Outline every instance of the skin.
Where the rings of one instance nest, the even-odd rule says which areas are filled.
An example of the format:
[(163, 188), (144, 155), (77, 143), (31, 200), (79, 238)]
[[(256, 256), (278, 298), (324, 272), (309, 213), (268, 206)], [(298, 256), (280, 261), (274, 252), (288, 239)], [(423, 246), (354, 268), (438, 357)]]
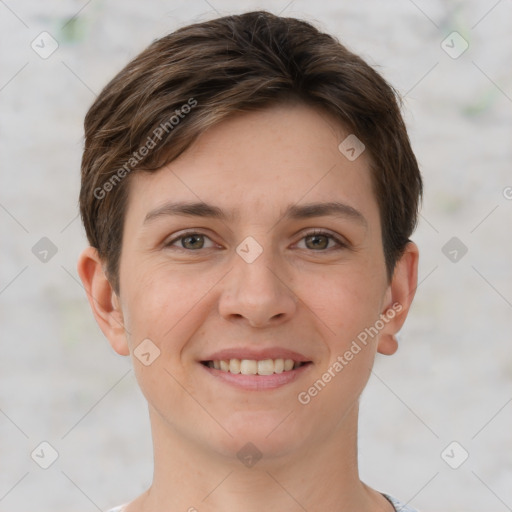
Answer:
[[(390, 511), (394, 508), (383, 496), (360, 481), (357, 462), (358, 399), (369, 378), (376, 352), (391, 355), (398, 349), (395, 335), (404, 323), (417, 285), (418, 249), (409, 242), (390, 283), (386, 277), (378, 204), (373, 194), (367, 152), (351, 163), (337, 148), (348, 132), (328, 115), (307, 105), (280, 105), (257, 112), (238, 114), (206, 131), (181, 157), (155, 173), (137, 173), (130, 176), (130, 190), (120, 264), (120, 295), (113, 293), (96, 250), (90, 247), (81, 254), (77, 267), (97, 322), (117, 353), (131, 355), (138, 382), (148, 402), (154, 446), (154, 480), (150, 489), (127, 506), (127, 512), (271, 510), (302, 511)], [(213, 377), (198, 363), (217, 349), (240, 347), (283, 347), (302, 353), (312, 361), (306, 372), (281, 388), (265, 391), (240, 390)], [(402, 308), (306, 406), (297, 400), (298, 393), (308, 390), (364, 330), (389, 311), (396, 302)], [(160, 215), (145, 223), (147, 213), (169, 201), (203, 201), (239, 216), (224, 220), (207, 217)], [(362, 213), (365, 223), (350, 217), (321, 216), (303, 219), (284, 219), (283, 213), (288, 205), (340, 201)], [(133, 355), (135, 348), (148, 337), (161, 353), (148, 367)], [(253, 237), (264, 251), (250, 264), (235, 251), (247, 236)], [(236, 453), (250, 441), (263, 456), (252, 468), (243, 465)], [(328, 237), (306, 236), (314, 229), (326, 231), (346, 242), (344, 248)], [(185, 230), (192, 230), (205, 237), (176, 240)]]

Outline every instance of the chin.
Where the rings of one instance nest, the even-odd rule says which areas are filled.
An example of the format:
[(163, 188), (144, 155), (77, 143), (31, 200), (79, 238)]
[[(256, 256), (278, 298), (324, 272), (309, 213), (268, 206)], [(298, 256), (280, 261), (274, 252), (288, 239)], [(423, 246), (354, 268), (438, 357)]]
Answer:
[(304, 445), (304, 436), (295, 430), (298, 425), (293, 425), (292, 430), (286, 421), (287, 415), (293, 416), (290, 411), (266, 413), (261, 411), (255, 412), (239, 412), (228, 421), (221, 423), (232, 436), (220, 434), (218, 449), (224, 456), (241, 458), (245, 455), (259, 455), (264, 458), (285, 456)]

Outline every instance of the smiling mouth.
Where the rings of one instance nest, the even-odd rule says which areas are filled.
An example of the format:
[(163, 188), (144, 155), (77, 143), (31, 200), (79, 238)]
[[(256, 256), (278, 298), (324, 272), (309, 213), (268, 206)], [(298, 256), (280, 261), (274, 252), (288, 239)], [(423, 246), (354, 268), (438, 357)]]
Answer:
[(226, 373), (248, 375), (259, 375), (261, 376), (277, 374), (285, 372), (290, 372), (299, 368), (305, 365), (311, 364), (311, 362), (300, 362), (289, 359), (267, 359), (263, 360), (233, 359), (221, 360), (200, 361), (203, 365)]

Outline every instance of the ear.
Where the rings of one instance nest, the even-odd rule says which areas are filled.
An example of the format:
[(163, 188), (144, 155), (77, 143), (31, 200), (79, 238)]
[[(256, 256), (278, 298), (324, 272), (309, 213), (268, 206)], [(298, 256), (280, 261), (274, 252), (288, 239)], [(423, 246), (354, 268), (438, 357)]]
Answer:
[(391, 282), (386, 292), (383, 310), (381, 314), (385, 323), (385, 327), (381, 330), (377, 349), (380, 354), (391, 355), (395, 353), (398, 348), (398, 343), (395, 336), (403, 325), (407, 316), (417, 288), (417, 275), (419, 256), (419, 252), (417, 246), (413, 242), (409, 242), (406, 247), (403, 254), (396, 265)]
[(77, 265), (77, 270), (86, 292), (92, 311), (97, 322), (102, 331), (109, 341), (113, 349), (120, 355), (129, 355), (129, 349), (126, 337), (123, 315), (119, 298), (113, 289), (104, 272), (101, 260), (100, 260), (97, 249), (92, 247), (88, 247), (80, 254)]

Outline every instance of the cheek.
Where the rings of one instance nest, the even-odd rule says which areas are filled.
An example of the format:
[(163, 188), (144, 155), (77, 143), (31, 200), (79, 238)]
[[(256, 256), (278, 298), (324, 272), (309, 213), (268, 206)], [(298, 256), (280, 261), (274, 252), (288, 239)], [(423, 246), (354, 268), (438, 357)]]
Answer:
[[(124, 289), (125, 295), (125, 307), (128, 312), (126, 325), (133, 365), (138, 383), (146, 399), (158, 410), (174, 410), (179, 404), (184, 391), (178, 383), (186, 380), (187, 374), (182, 361), (184, 347), (202, 321), (198, 316), (202, 314), (200, 302), (211, 286), (208, 280), (201, 285), (201, 279), (192, 279), (188, 276), (161, 266), (148, 266), (146, 270), (139, 269), (130, 276)], [(150, 353), (150, 362), (138, 358), (144, 353)]]
[[(310, 390), (304, 390), (308, 399), (321, 394), (315, 408), (327, 403), (350, 404), (359, 396), (369, 378), (376, 352), (378, 337), (369, 335), (367, 330), (380, 318), (381, 294), (384, 290), (381, 278), (363, 269), (346, 268), (341, 270), (338, 266), (337, 272), (332, 272), (330, 276), (320, 280), (315, 280), (316, 286), (302, 289), (311, 291), (305, 296), (301, 297), (319, 320), (317, 324), (323, 331), (323, 339), (327, 352)], [(342, 407), (336, 416), (345, 414)]]
[(380, 314), (381, 296), (381, 284), (366, 271), (347, 267), (346, 269), (335, 268), (325, 271), (322, 276), (316, 275), (313, 280), (309, 274), (297, 279), (297, 293), (299, 297), (314, 314), (329, 335), (333, 345), (344, 345), (366, 327), (374, 323)]
[(133, 349), (142, 339), (149, 338), (156, 344), (163, 353), (167, 353), (171, 356), (176, 355), (177, 340), (186, 340), (200, 320), (196, 317), (202, 313), (201, 304), (215, 284), (218, 279), (209, 275), (199, 276), (197, 272), (172, 269), (164, 264), (152, 266), (141, 264), (138, 270), (131, 275), (125, 288), (127, 316), (125, 324), (131, 335), (131, 345)]
[(378, 291), (373, 284), (357, 273), (353, 273), (350, 277), (329, 279), (326, 288), (310, 294), (309, 306), (320, 320), (317, 324), (323, 331), (323, 341), (326, 348), (326, 353), (308, 386), (301, 390), (301, 394), (298, 398), (301, 404), (307, 404), (308, 410), (324, 418), (331, 426), (342, 421), (351, 405), (355, 403), (366, 385), (371, 374), (377, 346), (377, 337), (369, 337), (366, 330), (378, 320), (380, 315)]

